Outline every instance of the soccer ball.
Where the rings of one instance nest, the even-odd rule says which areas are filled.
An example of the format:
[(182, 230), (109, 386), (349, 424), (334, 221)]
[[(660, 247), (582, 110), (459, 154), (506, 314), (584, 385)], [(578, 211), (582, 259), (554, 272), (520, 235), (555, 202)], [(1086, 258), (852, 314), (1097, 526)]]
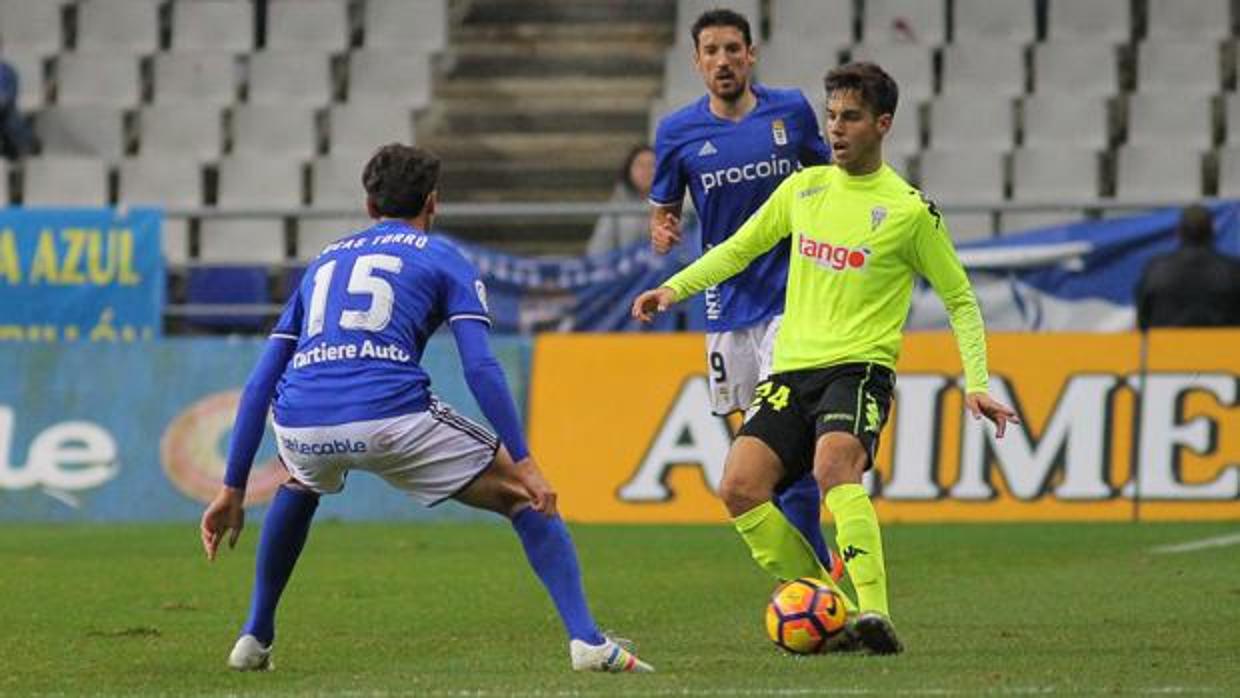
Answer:
[(812, 654), (827, 651), (842, 634), (846, 620), (846, 609), (842, 598), (824, 582), (811, 578), (799, 578), (782, 584), (774, 592), (765, 612), (765, 620), (768, 636), (775, 644), (786, 651), (798, 654)]

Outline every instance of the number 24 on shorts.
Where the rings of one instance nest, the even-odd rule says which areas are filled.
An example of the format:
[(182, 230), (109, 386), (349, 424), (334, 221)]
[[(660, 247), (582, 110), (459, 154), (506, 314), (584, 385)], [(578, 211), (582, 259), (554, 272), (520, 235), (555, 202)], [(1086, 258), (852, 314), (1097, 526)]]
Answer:
[(759, 408), (761, 402), (765, 401), (768, 404), (777, 412), (782, 410), (788, 405), (790, 396), (790, 388), (786, 385), (775, 386), (772, 381), (765, 381), (757, 386), (755, 390), (755, 396), (751, 406), (753, 408)]

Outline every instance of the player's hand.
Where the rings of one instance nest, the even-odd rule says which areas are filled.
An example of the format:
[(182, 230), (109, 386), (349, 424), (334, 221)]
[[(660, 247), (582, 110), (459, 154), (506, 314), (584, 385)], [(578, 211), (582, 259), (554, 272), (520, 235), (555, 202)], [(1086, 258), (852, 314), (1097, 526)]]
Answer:
[(225, 534), (228, 533), (229, 548), (234, 548), (244, 526), (244, 490), (224, 486), (205, 510), (201, 520), (200, 531), (203, 546), (208, 560), (213, 561)]
[(675, 292), (670, 288), (664, 286), (642, 292), (633, 302), (631, 313), (633, 318), (645, 323), (651, 322), (656, 313), (666, 311), (668, 307), (675, 303)]
[(527, 456), (526, 458), (516, 463), (515, 468), (516, 476), (531, 498), (532, 506), (535, 510), (549, 516), (554, 516), (557, 512), (557, 494), (542, 474), (536, 462), (532, 456)]
[(996, 430), (996, 438), (1002, 438), (1005, 433), (1007, 423), (1020, 424), (1020, 420), (1015, 411), (1003, 404), (993, 399), (986, 393), (978, 393), (966, 394), (965, 404), (968, 411), (974, 419), (979, 419), (984, 416), (995, 424)]
[(659, 254), (666, 254), (681, 241), (680, 218), (670, 213), (666, 213), (661, 216), (660, 221), (652, 226), (650, 231), (652, 244), (654, 251)]

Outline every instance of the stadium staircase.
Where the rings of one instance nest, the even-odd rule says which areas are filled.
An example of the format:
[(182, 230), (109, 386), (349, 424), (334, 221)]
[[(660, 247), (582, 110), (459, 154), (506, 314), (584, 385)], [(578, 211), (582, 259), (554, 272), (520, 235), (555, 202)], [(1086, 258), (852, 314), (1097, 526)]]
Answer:
[[(444, 202), (600, 202), (609, 197), (622, 160), (631, 146), (647, 141), (649, 104), (662, 88), (664, 56), (670, 43), (676, 3), (665, 0), (536, 0), (525, 2), (482, 0), (469, 3), (461, 21), (453, 25), (450, 51), (430, 109), (418, 117), (418, 142), (445, 158), (441, 190)], [(579, 253), (594, 222), (589, 220), (485, 223), (472, 221), (465, 227), (471, 239), (504, 239), (506, 250)]]

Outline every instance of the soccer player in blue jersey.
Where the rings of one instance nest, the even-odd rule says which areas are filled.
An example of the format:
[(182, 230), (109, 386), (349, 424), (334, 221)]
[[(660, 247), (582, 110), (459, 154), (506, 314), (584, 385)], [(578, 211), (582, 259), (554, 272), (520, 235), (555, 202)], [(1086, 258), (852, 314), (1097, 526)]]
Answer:
[[(680, 241), (680, 217), (686, 188), (700, 217), (703, 252), (723, 242), (751, 216), (785, 178), (803, 166), (827, 164), (831, 155), (820, 134), (813, 109), (799, 89), (775, 89), (750, 81), (756, 58), (746, 17), (726, 8), (704, 12), (691, 27), (695, 64), (705, 83), (708, 94), (661, 119), (656, 132), (656, 172), (651, 194), (651, 236), (654, 249), (663, 254)], [(753, 398), (755, 386), (770, 372), (772, 347), (783, 310), (789, 251), (779, 246), (759, 258), (744, 271), (705, 293), (708, 373), (713, 412), (720, 416), (747, 409)], [(807, 475), (785, 484), (775, 499), (778, 506), (812, 546), (825, 570), (837, 579), (843, 574), (843, 562), (828, 549), (820, 528), (821, 497), (814, 477)]]
[[(201, 538), (208, 558), (213, 560), (225, 535), (234, 546), (244, 524), (243, 498), (249, 472), (262, 435), (269, 406), (274, 405), (274, 426), (280, 458), (290, 475), (273, 500), (261, 533), (251, 611), (227, 663), (236, 670), (270, 670), (276, 606), (306, 539), (320, 496), (340, 492), (351, 469), (372, 472), (428, 507), (450, 499), (508, 517), (525, 550), (528, 561), (545, 586), (567, 630), (572, 669), (617, 672), (653, 671), (628, 649), (600, 632), (587, 606), (576, 553), (565, 524), (557, 514), (556, 497), (526, 445), (502, 369), (489, 348), (485, 290), (474, 267), (448, 242), (428, 233), (436, 208), (439, 159), (424, 150), (394, 143), (380, 149), (366, 165), (363, 176), (367, 209), (376, 224), (331, 244), (310, 264), (297, 291), (291, 296), (244, 390), (229, 450), (224, 486), (202, 515)], [(419, 364), (428, 339), (444, 321), (452, 328), (469, 388), (496, 433), (458, 414), (431, 394), (429, 377)]]

